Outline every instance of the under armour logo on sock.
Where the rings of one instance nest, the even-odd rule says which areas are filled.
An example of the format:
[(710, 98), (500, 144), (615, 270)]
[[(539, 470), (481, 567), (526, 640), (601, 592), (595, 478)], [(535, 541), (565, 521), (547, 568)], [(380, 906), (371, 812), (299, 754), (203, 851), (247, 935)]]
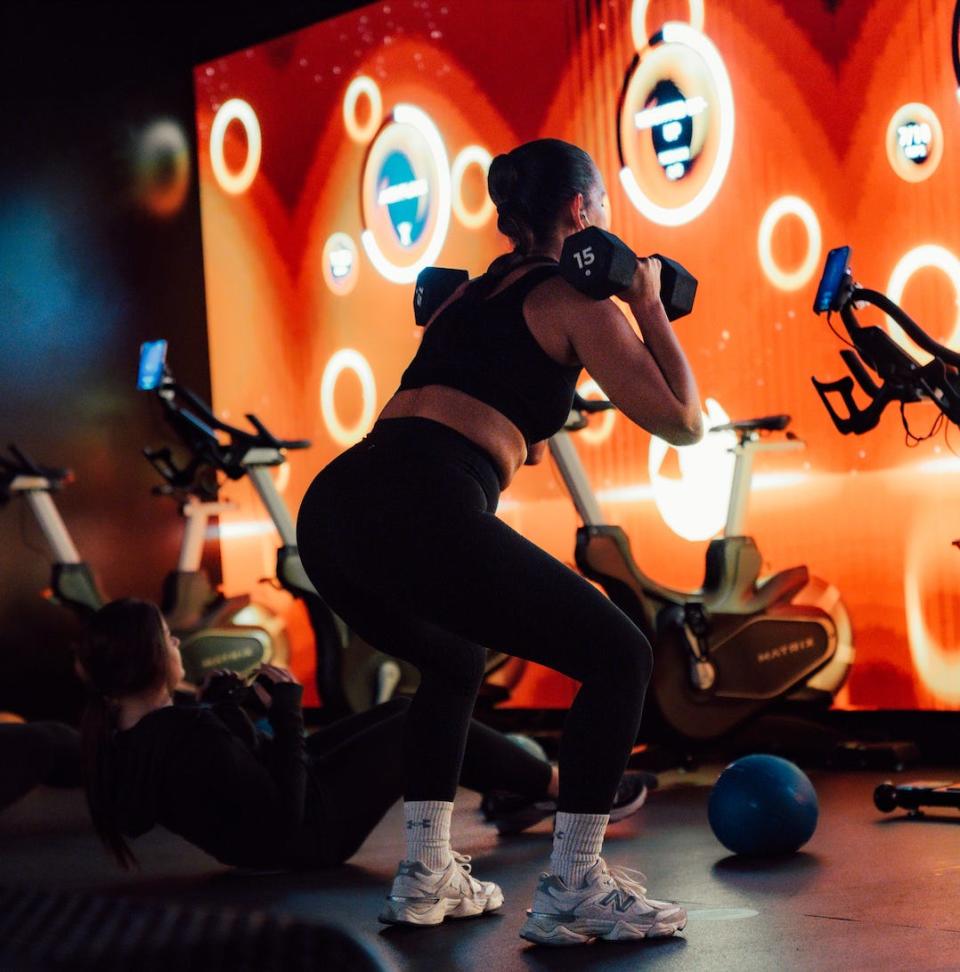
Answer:
[(564, 839), (565, 835), (565, 831), (559, 830), (554, 832), (554, 838), (559, 840)]
[(421, 821), (408, 821), (406, 824), (406, 828), (412, 830), (422, 826), (426, 830), (431, 826), (431, 822), (428, 818)]

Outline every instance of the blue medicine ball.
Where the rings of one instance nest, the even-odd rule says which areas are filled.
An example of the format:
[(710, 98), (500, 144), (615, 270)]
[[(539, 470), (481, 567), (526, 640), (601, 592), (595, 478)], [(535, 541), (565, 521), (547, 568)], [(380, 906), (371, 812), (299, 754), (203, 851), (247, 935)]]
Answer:
[(815, 831), (818, 819), (818, 802), (815, 790), (809, 778), (790, 761), (772, 755), (750, 755), (737, 760), (726, 767), (715, 784), (709, 800), (708, 815), (711, 827), (718, 840), (733, 853), (751, 856), (774, 856), (792, 853), (808, 841)]

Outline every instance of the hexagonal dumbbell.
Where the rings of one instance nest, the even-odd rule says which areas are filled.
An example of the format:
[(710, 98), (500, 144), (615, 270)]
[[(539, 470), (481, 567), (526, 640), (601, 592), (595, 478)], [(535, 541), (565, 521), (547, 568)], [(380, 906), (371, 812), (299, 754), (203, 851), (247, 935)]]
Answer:
[[(595, 299), (605, 299), (626, 289), (632, 283), (637, 259), (636, 254), (616, 236), (598, 227), (589, 227), (565, 239), (560, 261), (561, 274), (574, 288)], [(660, 254), (653, 254), (661, 263), (661, 284), (660, 297), (670, 321), (691, 313), (698, 281), (679, 263)]]
[(417, 277), (413, 300), (415, 323), (421, 327), (427, 324), (435, 312), (454, 291), (464, 282), (470, 278), (467, 270), (436, 267), (427, 267), (422, 270)]

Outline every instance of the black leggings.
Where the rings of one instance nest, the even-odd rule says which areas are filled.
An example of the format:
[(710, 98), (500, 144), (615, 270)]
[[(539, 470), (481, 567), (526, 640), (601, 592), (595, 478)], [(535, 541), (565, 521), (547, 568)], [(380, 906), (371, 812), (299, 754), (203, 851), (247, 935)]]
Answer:
[[(327, 867), (349, 860), (390, 807), (403, 795), (403, 727), (411, 700), (400, 697), (355, 716), (343, 719), (309, 736), (305, 744), (321, 793), (320, 819), (313, 822), (322, 829), (322, 859), (316, 863)], [(481, 792), (504, 790), (537, 800), (547, 793), (552, 774), (551, 766), (478, 721), (470, 720), (461, 780), (463, 786)]]
[(13, 803), (36, 786), (43, 784), (58, 787), (79, 787), (82, 783), (80, 737), (76, 729), (62, 723), (46, 721), (32, 723), (0, 725), (0, 810)]
[(584, 813), (607, 813), (638, 731), (652, 660), (649, 643), (631, 620), (587, 581), (495, 517), (499, 493), (498, 477), (490, 456), (456, 431), (426, 418), (403, 418), (379, 421), (369, 435), (323, 469), (305, 495), (298, 518), (298, 546), (308, 575), (330, 607), (367, 642), (418, 667), (422, 680), (407, 717), (404, 734), (405, 797), (409, 800), (452, 800), (458, 783), (469, 719), (483, 675), (486, 648), (538, 662), (582, 682), (567, 719), (560, 755), (560, 810)]

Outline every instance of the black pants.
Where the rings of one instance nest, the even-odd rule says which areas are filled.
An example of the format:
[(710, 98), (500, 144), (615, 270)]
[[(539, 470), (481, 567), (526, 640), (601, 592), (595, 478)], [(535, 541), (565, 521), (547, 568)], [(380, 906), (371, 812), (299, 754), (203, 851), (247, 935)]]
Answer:
[(404, 735), (405, 797), (409, 800), (452, 800), (458, 782), (469, 720), (483, 674), (485, 647), (550, 666), (582, 683), (567, 720), (560, 755), (560, 810), (585, 813), (607, 813), (636, 736), (652, 663), (650, 645), (634, 623), (591, 584), (495, 517), (500, 484), (492, 459), (469, 440), (440, 423), (420, 418), (381, 420), (364, 440), (334, 460), (317, 476), (303, 500), (298, 519), (298, 542), (305, 569), (325, 601), (367, 642), (418, 667), (422, 680), (406, 720)]
[(43, 784), (59, 787), (79, 787), (82, 783), (81, 752), (79, 734), (74, 728), (59, 722), (43, 721), (33, 723), (0, 725), (0, 810), (13, 803), (36, 786)]
[[(390, 807), (403, 795), (403, 727), (411, 700), (399, 698), (338, 722), (309, 736), (306, 745), (321, 796), (320, 818), (313, 823), (322, 828), (323, 859), (317, 863), (328, 866), (349, 860)], [(472, 719), (469, 724), (461, 781), (463, 786), (481, 792), (504, 790), (535, 799), (545, 796), (552, 774), (551, 766), (488, 727)]]

